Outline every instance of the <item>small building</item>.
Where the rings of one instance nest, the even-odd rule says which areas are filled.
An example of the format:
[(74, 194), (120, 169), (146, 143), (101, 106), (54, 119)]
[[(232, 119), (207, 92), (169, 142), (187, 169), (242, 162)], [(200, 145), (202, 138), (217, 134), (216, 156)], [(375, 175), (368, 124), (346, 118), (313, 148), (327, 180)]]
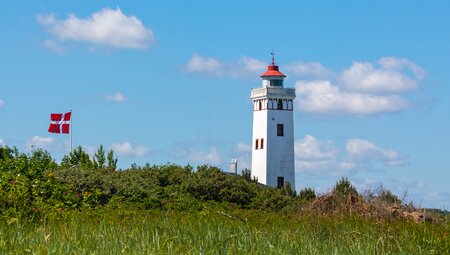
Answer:
[(272, 62), (267, 71), (261, 75), (262, 81), (262, 88), (256, 88), (251, 90), (251, 98), (253, 102), (253, 128), (252, 151), (252, 164), (251, 173), (253, 177), (263, 184), (274, 187), (283, 187), (287, 181), (290, 183), (292, 188), (295, 188), (295, 170), (294, 147), (293, 101), (295, 98), (295, 88), (285, 88), (284, 83), (285, 75), (279, 71), (279, 66), (275, 65), (274, 57), (272, 52)]

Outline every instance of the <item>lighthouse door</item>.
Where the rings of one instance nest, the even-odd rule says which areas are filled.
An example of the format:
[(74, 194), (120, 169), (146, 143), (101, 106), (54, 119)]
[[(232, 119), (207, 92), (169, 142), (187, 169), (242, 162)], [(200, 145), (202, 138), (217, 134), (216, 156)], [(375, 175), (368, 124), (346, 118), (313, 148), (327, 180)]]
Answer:
[(277, 188), (282, 188), (284, 185), (284, 177), (282, 176), (278, 176), (277, 179)]

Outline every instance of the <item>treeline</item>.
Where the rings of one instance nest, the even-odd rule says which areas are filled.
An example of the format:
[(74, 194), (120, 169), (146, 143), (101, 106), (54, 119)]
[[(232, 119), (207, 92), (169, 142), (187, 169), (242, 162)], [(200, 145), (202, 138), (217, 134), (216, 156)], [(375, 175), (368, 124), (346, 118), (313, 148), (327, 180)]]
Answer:
[(79, 147), (63, 158), (60, 164), (56, 163), (48, 152), (37, 149), (28, 154), (20, 153), (16, 148), (0, 147), (0, 216), (6, 219), (52, 217), (59, 217), (69, 210), (82, 210), (103, 207), (114, 209), (119, 208), (129, 208), (175, 210), (200, 210), (206, 206), (218, 206), (226, 208), (235, 208), (269, 210), (293, 210), (303, 203), (314, 198), (316, 193), (311, 189), (302, 190), (299, 195), (288, 185), (282, 189), (275, 189), (259, 184), (255, 181), (250, 179), (247, 171), (243, 171), (243, 176), (227, 174), (216, 167), (206, 165), (198, 166), (195, 170), (190, 165), (184, 166), (171, 164), (161, 165), (153, 165), (147, 164), (141, 167), (134, 165), (129, 169), (117, 170), (117, 159), (112, 151), (106, 152), (101, 146), (92, 158)]

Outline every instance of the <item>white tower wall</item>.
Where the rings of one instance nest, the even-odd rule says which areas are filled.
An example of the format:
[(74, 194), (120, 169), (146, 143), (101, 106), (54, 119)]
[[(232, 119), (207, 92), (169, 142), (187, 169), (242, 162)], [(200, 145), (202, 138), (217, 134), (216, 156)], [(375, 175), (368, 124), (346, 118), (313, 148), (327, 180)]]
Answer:
[[(252, 176), (256, 177), (259, 183), (266, 184), (267, 177), (266, 173), (267, 165), (267, 149), (256, 149), (256, 140), (258, 139), (260, 144), (260, 138), (264, 139), (264, 143), (267, 143), (267, 131), (268, 127), (266, 124), (268, 119), (267, 110), (254, 111), (253, 118), (253, 130), (252, 153), (252, 166), (251, 170)], [(266, 144), (263, 145), (266, 147)]]
[[(267, 173), (266, 185), (277, 187), (277, 177), (280, 176), (284, 177), (285, 182), (290, 182), (291, 186), (295, 188), (294, 164), (293, 121), (293, 111), (268, 110), (267, 133), (267, 158), (266, 175)], [(277, 136), (277, 124), (284, 124), (284, 136)]]

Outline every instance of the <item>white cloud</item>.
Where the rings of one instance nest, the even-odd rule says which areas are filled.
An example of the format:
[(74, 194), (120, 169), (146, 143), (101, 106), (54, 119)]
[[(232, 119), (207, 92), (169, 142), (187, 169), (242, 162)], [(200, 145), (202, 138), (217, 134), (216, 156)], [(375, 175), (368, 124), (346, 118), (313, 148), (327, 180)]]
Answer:
[(425, 194), (424, 199), (434, 201), (438, 201), (442, 200), (442, 195), (438, 192), (427, 192), (429, 193)]
[(26, 150), (29, 151), (38, 148), (49, 151), (49, 152), (64, 151), (66, 150), (66, 147), (63, 142), (60, 141), (52, 137), (47, 137), (35, 136), (26, 142)]
[(144, 49), (149, 47), (154, 43), (155, 39), (152, 31), (144, 26), (140, 20), (134, 16), (125, 16), (120, 9), (113, 10), (109, 8), (106, 8), (94, 13), (88, 18), (79, 18), (73, 14), (69, 14), (67, 18), (62, 20), (56, 19), (54, 14), (44, 15), (38, 15), (37, 20), (54, 38), (43, 43), (53, 49), (61, 48), (57, 44), (56, 40), (61, 41), (67, 41), (67, 40), (91, 43), (91, 44), (113, 48), (121, 48)]
[(450, 193), (448, 192), (428, 192), (428, 193), (424, 195), (423, 200), (424, 207), (431, 207), (449, 210), (450, 206)]
[(424, 70), (407, 59), (401, 58), (388, 57), (386, 58), (382, 58), (377, 61), (377, 66), (371, 63), (365, 62), (354, 62), (351, 67), (343, 71), (341, 75), (341, 83), (349, 90), (354, 91), (376, 93), (396, 93), (414, 90), (418, 87), (420, 80), (424, 78), (425, 74)]
[(343, 161), (338, 159), (338, 150), (334, 147), (333, 142), (329, 140), (325, 142), (317, 140), (316, 138), (310, 135), (306, 135), (305, 137), (295, 142), (295, 162), (297, 171), (307, 171), (319, 173), (320, 172), (327, 172), (333, 175), (341, 175), (347, 173), (355, 168), (356, 164), (352, 162)]
[(304, 77), (319, 78), (327, 78), (333, 75), (333, 73), (321, 64), (317, 62), (297, 62), (289, 64), (285, 67), (285, 68), (287, 72), (291, 73), (291, 74), (300, 76)]
[(295, 142), (295, 151), (298, 159), (317, 160), (325, 160), (335, 158), (338, 151), (333, 147), (333, 142), (329, 140), (324, 142), (318, 140), (314, 137), (310, 135), (307, 135), (303, 138)]
[(377, 61), (379, 65), (386, 69), (395, 70), (400, 70), (409, 69), (412, 73), (417, 79), (421, 79), (425, 78), (426, 74), (425, 70), (417, 65), (411, 61), (405, 58), (387, 57), (383, 57), (385, 58), (381, 58)]
[(143, 156), (147, 154), (148, 150), (147, 148), (141, 145), (132, 146), (131, 143), (127, 142), (122, 142), (124, 143), (113, 143), (109, 146), (113, 151), (119, 155), (126, 156)]
[(3, 102), (0, 98), (0, 109), (4, 104), (4, 100)]
[(96, 152), (97, 152), (98, 148), (96, 146), (84, 145), (82, 147), (83, 151), (87, 153), (90, 157), (93, 157)]
[(267, 64), (261, 60), (244, 56), (237, 61), (231, 62), (224, 62), (212, 57), (208, 58), (203, 57), (195, 53), (188, 62), (184, 70), (189, 73), (195, 73), (202, 74), (207, 76), (216, 77), (239, 78), (253, 76), (259, 76), (265, 69)]
[[(417, 89), (427, 73), (422, 68), (405, 58), (389, 57), (379, 58), (375, 63), (367, 62), (355, 62), (348, 68), (340, 72), (334, 73), (318, 62), (303, 62), (299, 61), (283, 66), (288, 75), (300, 76), (304, 79), (296, 82), (297, 104), (300, 111), (315, 113), (334, 113), (362, 115), (367, 115), (388, 112), (397, 112), (409, 108), (413, 105), (409, 100), (407, 93)], [(188, 62), (185, 68), (186, 72), (221, 78), (233, 78), (256, 77), (265, 71), (266, 63), (261, 60), (245, 56), (236, 61), (225, 62), (213, 57), (206, 58), (195, 53)]]
[(261, 60), (245, 56), (244, 56), (240, 58), (238, 62), (238, 67), (241, 67), (243, 72), (251, 73), (255, 73), (260, 74), (260, 72), (265, 70), (267, 67), (267, 63)]
[(252, 149), (251, 150), (251, 145), (250, 145), (243, 143), (237, 143), (239, 144), (235, 147), (235, 151), (239, 153), (251, 153)]
[(400, 154), (394, 150), (381, 148), (370, 142), (366, 140), (358, 139), (348, 139), (346, 146), (346, 150), (348, 157), (354, 161), (361, 162), (378, 161), (382, 162), (387, 165), (392, 166), (399, 166), (407, 164), (406, 160), (402, 158)]
[[(254, 77), (258, 77), (266, 70), (268, 63), (262, 60), (245, 56), (243, 56), (236, 61), (225, 62), (213, 57), (204, 57), (198, 54), (193, 54), (184, 69), (189, 73), (196, 73), (206, 75), (206, 76), (224, 78), (222, 77), (233, 78)], [(306, 63), (302, 62), (296, 62), (291, 64), (286, 65), (284, 69), (288, 72), (294, 75), (306, 77), (329, 77), (334, 74), (319, 63), (315, 62)]]
[(122, 103), (123, 102), (127, 101), (127, 99), (124, 95), (124, 94), (120, 92), (116, 92), (115, 94), (109, 95), (105, 95), (104, 97), (107, 101), (116, 102)]
[(427, 183), (424, 181), (418, 181), (414, 183), (414, 186), (417, 188), (421, 188), (419, 189), (425, 188), (427, 187)]
[(188, 62), (186, 66), (186, 70), (187, 72), (196, 73), (194, 72), (203, 73), (216, 73), (222, 68), (223, 64), (218, 60), (214, 58), (205, 58), (197, 54), (194, 54)]
[(306, 135), (305, 137), (299, 140), (295, 141), (295, 162), (297, 171), (306, 171), (312, 173), (326, 173), (337, 176), (347, 175), (359, 170), (363, 170), (370, 169), (373, 162), (382, 162), (388, 167), (404, 165), (408, 162), (399, 153), (393, 150), (383, 149), (366, 140), (358, 139), (349, 139), (346, 144), (345, 150), (341, 154), (339, 149), (334, 145), (333, 141), (321, 141), (310, 135)]
[(176, 147), (176, 154), (178, 157), (182, 157), (194, 163), (201, 164), (209, 164), (216, 165), (220, 164), (222, 160), (216, 148), (214, 147), (210, 147), (208, 151), (200, 151), (189, 148), (189, 149), (184, 148), (180, 147)]
[(311, 81), (309, 82), (301, 81), (296, 82), (297, 104), (300, 110), (306, 112), (331, 113), (347, 113), (361, 115), (378, 113), (383, 112), (393, 112), (401, 110), (408, 107), (409, 103), (402, 97), (395, 95), (376, 95), (353, 92), (340, 91), (341, 89), (329, 81)]
[(251, 145), (243, 143), (238, 143), (234, 149), (232, 157), (236, 158), (238, 161), (238, 169), (251, 169), (251, 155), (252, 149)]
[(48, 39), (44, 41), (43, 44), (45, 47), (56, 53), (64, 53), (66, 51), (64, 47), (59, 43), (56, 41), (52, 39)]
[(5, 146), (5, 144), (3, 140), (1, 138), (0, 140), (0, 146)]

